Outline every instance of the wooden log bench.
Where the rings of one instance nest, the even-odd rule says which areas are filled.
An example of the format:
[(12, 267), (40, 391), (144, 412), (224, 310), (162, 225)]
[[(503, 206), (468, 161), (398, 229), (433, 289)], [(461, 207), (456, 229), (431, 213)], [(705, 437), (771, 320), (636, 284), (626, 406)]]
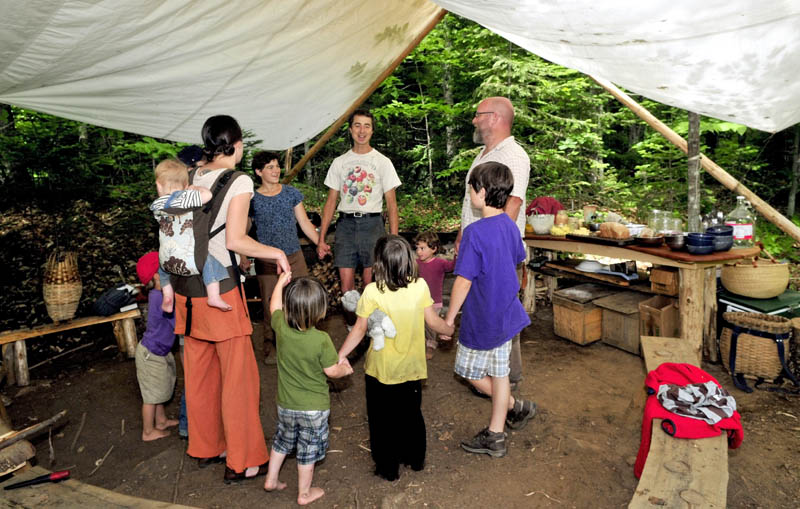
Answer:
[[(3, 497), (0, 501), (0, 508), (8, 508), (23, 509), (45, 507), (82, 507), (93, 508), (104, 507), (108, 508), (149, 509), (190, 509), (190, 506), (181, 505), (146, 499), (119, 493), (71, 479), (55, 483), (38, 484), (33, 488), (25, 488), (3, 491)], [(35, 466), (0, 483), (0, 487), (31, 479), (51, 472), (39, 466)]]
[[(27, 386), (29, 382), (29, 373), (27, 359), (26, 340), (32, 338), (58, 332), (81, 328), (102, 323), (111, 322), (120, 352), (126, 354), (128, 358), (133, 358), (138, 339), (134, 319), (142, 316), (138, 308), (108, 316), (96, 316), (84, 317), (62, 322), (0, 333), (0, 345), (2, 345), (3, 363), (9, 383), (15, 382), (20, 386)], [(14, 366), (13, 371), (10, 366)]]
[[(661, 429), (661, 420), (654, 420), (652, 427), (651, 445), (642, 474), (628, 508), (726, 508), (728, 476), (727, 437), (724, 433), (716, 437), (700, 439), (683, 439), (671, 437)], [(641, 348), (647, 372), (655, 369), (663, 362), (686, 363), (700, 367), (699, 352), (693, 348), (688, 341), (675, 338), (641, 336)]]

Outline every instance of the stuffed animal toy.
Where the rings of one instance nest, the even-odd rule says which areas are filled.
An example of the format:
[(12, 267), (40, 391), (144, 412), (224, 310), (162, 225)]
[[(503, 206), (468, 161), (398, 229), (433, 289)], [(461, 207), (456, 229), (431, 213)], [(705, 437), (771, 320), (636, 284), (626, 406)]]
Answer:
[[(392, 338), (396, 337), (397, 331), (395, 325), (386, 313), (377, 309), (368, 317), (367, 326), (367, 333), (373, 338), (373, 349), (377, 351), (381, 350), (385, 345), (385, 337)], [(355, 312), (360, 295), (359, 291), (351, 290), (342, 295), (342, 306), (348, 311)]]

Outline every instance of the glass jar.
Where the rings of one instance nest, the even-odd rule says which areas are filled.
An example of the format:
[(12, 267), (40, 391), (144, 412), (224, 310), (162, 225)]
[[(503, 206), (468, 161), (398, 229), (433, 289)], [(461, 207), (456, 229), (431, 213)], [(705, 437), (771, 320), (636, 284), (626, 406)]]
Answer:
[(555, 217), (554, 224), (558, 226), (564, 225), (568, 223), (569, 218), (568, 213), (566, 210), (562, 210), (558, 211)]
[(737, 197), (737, 205), (735, 209), (729, 213), (724, 223), (733, 227), (734, 247), (749, 247), (754, 245), (754, 233), (755, 217), (754, 213), (745, 200), (745, 197), (741, 195)]

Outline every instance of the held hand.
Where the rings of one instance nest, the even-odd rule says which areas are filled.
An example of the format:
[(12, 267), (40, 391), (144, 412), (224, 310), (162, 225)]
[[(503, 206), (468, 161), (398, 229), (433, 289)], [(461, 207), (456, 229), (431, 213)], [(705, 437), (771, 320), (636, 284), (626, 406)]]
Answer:
[(246, 274), (248, 273), (251, 266), (251, 262), (249, 258), (242, 256), (239, 266), (242, 272)]
[(324, 258), (328, 255), (330, 254), (331, 250), (330, 246), (321, 239), (320, 240), (317, 246), (317, 252), (319, 259), (323, 259)]
[(278, 285), (279, 287), (283, 287), (287, 285), (291, 280), (291, 275), (292, 275), (291, 271), (287, 271), (280, 274), (278, 281)]
[(339, 364), (344, 367), (344, 372), (345, 376), (352, 374), (354, 370), (347, 359), (347, 358), (342, 359), (344, 360), (340, 360)]
[(284, 273), (290, 273), (291, 269), (286, 256), (282, 251), (281, 256), (275, 260), (276, 262), (279, 274)]

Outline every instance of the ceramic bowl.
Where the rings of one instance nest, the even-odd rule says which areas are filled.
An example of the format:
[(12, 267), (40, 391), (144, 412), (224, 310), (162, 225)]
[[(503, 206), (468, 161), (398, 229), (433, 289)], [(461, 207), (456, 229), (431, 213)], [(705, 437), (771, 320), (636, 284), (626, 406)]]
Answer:
[(697, 245), (687, 244), (687, 248), (690, 253), (700, 255), (713, 253), (714, 249), (713, 245), (701, 246)]
[(692, 246), (713, 246), (713, 242), (714, 236), (709, 234), (701, 233), (689, 233), (687, 236), (687, 245)]
[(714, 235), (712, 246), (713, 244), (714, 251), (726, 251), (730, 249), (733, 245), (733, 235)]
[(733, 236), (733, 227), (728, 225), (715, 225), (717, 226), (712, 226), (706, 229), (705, 233), (717, 236)]
[(540, 235), (545, 235), (549, 233), (554, 224), (555, 215), (550, 214), (536, 214), (528, 217), (528, 222), (533, 229), (535, 234)]
[(628, 228), (631, 237), (636, 237), (640, 234), (643, 229), (647, 227), (647, 225), (643, 224), (627, 224), (626, 227)]

